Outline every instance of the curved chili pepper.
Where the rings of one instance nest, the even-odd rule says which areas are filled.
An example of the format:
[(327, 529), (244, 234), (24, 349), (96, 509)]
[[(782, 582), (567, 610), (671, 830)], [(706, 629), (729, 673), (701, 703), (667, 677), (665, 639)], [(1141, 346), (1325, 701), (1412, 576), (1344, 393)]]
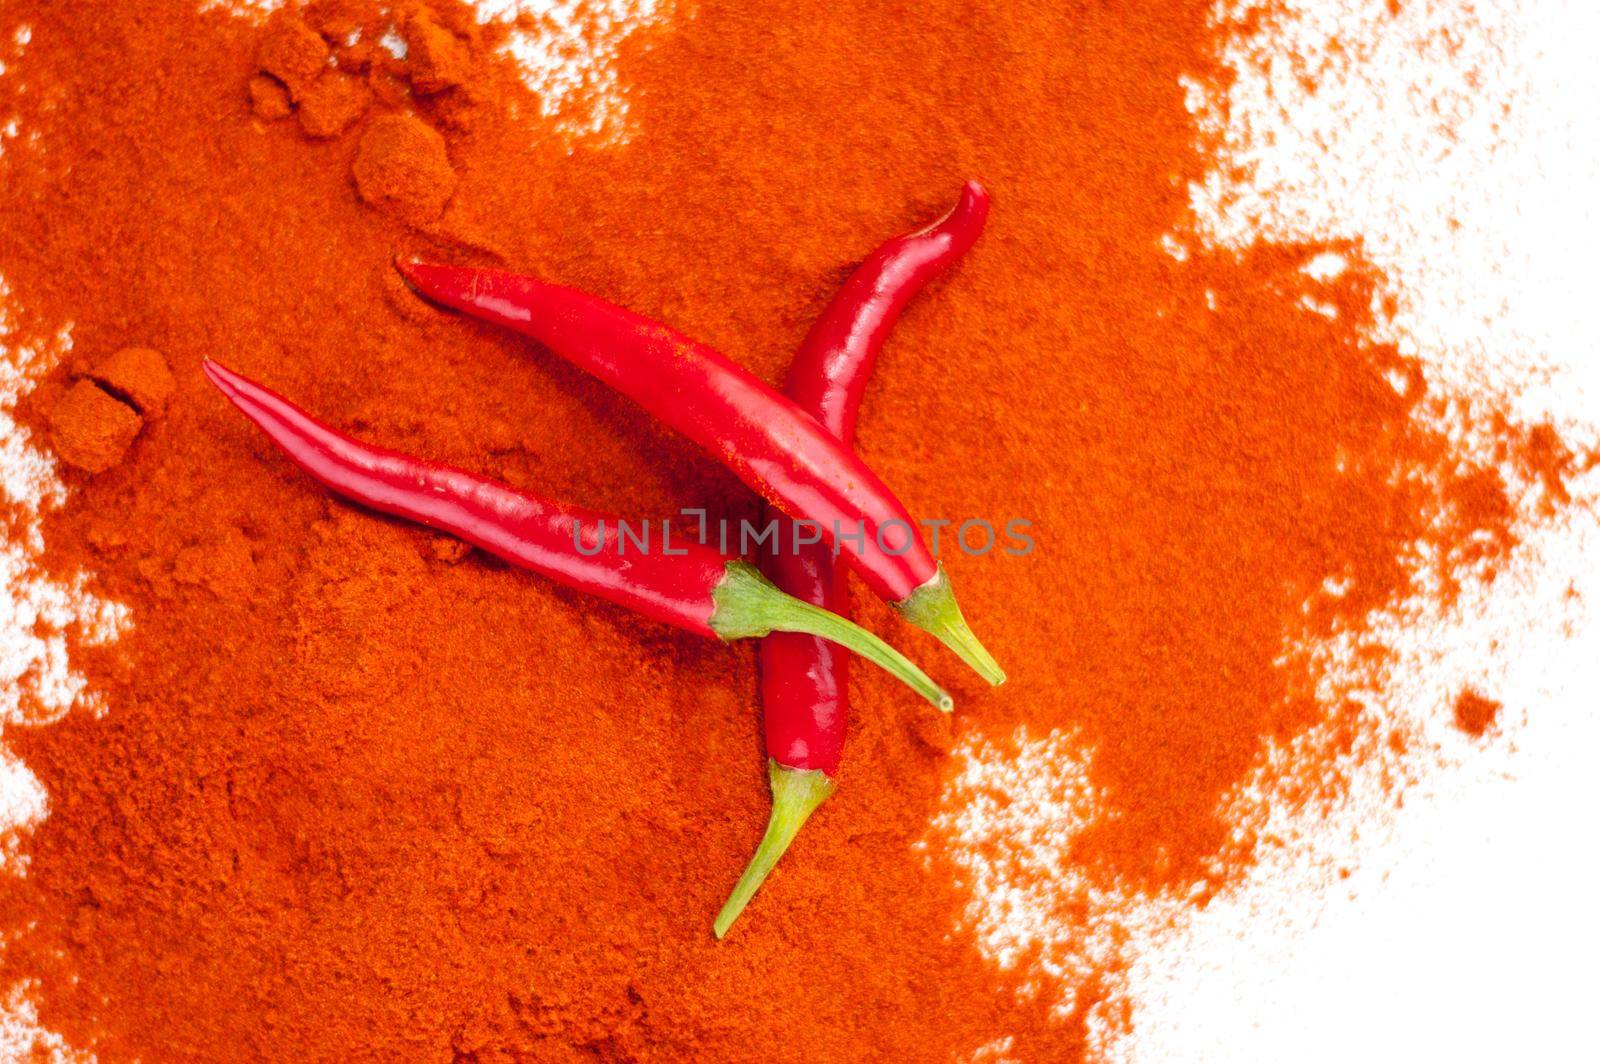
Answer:
[(668, 553), (626, 552), (618, 541), (619, 524), (598, 514), (550, 502), (471, 473), (372, 446), (334, 430), (267, 388), (209, 360), (202, 365), (208, 378), (302, 470), (336, 493), (368, 507), (452, 534), (513, 564), (690, 631), (728, 641), (782, 631), (806, 633), (836, 642), (884, 668), (945, 712), (951, 708), (949, 696), (909, 660), (873, 634), (825, 610), (782, 593), (746, 561), (728, 560), (710, 548), (688, 540)]
[[(989, 194), (977, 183), (969, 180), (953, 210), (926, 228), (885, 242), (853, 272), (816, 321), (790, 365), (783, 391), (846, 446), (853, 445), (857, 416), (868, 379), (890, 331), (915, 294), (964, 256), (981, 234), (988, 214)], [(764, 726), (772, 804), (769, 822), (756, 852), (713, 923), (716, 937), (723, 938), (811, 815), (835, 790), (848, 716), (848, 659), (826, 641), (791, 633), (775, 633), (763, 639), (758, 649)], [(830, 549), (818, 543), (769, 553), (762, 567), (782, 591), (841, 615), (848, 610), (843, 568), (834, 565)]]
[(503, 271), (412, 262), (397, 264), (408, 281), (427, 298), (528, 336), (636, 401), (654, 416), (700, 445), (790, 517), (815, 521), (822, 536), (856, 568), (874, 592), (892, 604), (906, 619), (932, 633), (992, 684), (1002, 683), (1005, 674), (974, 636), (960, 612), (944, 570), (934, 561), (908, 511), (869, 467), (796, 404), (717, 351), (659, 323), (578, 290)]

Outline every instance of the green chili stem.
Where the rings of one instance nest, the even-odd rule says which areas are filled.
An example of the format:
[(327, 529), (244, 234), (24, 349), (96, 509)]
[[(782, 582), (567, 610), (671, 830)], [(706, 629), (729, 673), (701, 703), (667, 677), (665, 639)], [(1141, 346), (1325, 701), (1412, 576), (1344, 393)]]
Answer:
[(875, 635), (840, 616), (782, 592), (755, 568), (743, 561), (731, 561), (726, 568), (726, 574), (713, 591), (715, 610), (709, 625), (724, 640), (763, 636), (775, 631), (804, 633), (833, 641), (883, 668), (944, 712), (951, 712), (954, 700), (910, 660)]
[(961, 613), (942, 565), (939, 565), (935, 576), (893, 607), (909, 622), (931, 633), (959, 656), (992, 686), (1004, 683), (1006, 674), (973, 633)]
[(822, 771), (794, 769), (769, 760), (769, 775), (772, 797), (772, 809), (766, 830), (756, 851), (714, 922), (715, 936), (721, 940), (748, 904), (810, 816), (835, 790), (835, 782)]

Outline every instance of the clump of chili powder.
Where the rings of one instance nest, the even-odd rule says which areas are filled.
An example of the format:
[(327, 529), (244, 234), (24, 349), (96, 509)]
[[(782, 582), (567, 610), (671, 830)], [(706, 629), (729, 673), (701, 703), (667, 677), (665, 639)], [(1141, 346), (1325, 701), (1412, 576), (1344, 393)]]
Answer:
[(1503, 707), (1501, 703), (1485, 696), (1467, 687), (1459, 693), (1452, 706), (1453, 721), (1460, 730), (1474, 737), (1482, 736), (1494, 726)]

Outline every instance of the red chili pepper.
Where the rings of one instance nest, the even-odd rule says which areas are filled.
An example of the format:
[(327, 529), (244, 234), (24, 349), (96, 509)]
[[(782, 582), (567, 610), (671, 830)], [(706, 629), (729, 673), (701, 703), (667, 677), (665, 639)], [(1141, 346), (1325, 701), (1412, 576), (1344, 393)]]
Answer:
[[(853, 272), (813, 326), (791, 364), (783, 391), (846, 446), (852, 445), (862, 395), (887, 336), (912, 298), (965, 254), (977, 240), (987, 219), (989, 196), (979, 184), (968, 181), (955, 207), (931, 226), (886, 242)], [(816, 808), (834, 792), (848, 717), (848, 660), (826, 641), (791, 633), (773, 633), (758, 648), (766, 749), (773, 806), (764, 837), (713, 925), (718, 939), (725, 935)], [(838, 614), (848, 611), (842, 568), (834, 565), (829, 547), (814, 544), (769, 553), (762, 567), (782, 591)]]
[(815, 522), (823, 538), (845, 556), (876, 594), (892, 603), (906, 619), (938, 637), (992, 684), (1004, 682), (1004, 672), (978, 641), (963, 618), (942, 567), (935, 563), (907, 510), (865, 463), (796, 404), (715, 350), (668, 327), (581, 291), (502, 271), (410, 262), (398, 266), (418, 292), (437, 302), (528, 336), (635, 400), (650, 413), (703, 447), (790, 517)]
[(467, 472), (371, 446), (324, 425), (281, 396), (209, 359), (203, 367), (209, 379), (301, 469), (336, 493), (368, 507), (450, 533), (509, 562), (687, 630), (726, 641), (765, 635), (772, 631), (803, 632), (836, 642), (878, 664), (944, 711), (952, 702), (922, 671), (879, 638), (847, 620), (781, 592), (747, 562), (726, 559), (710, 548), (688, 540), (667, 552), (625, 551), (616, 521), (588, 511), (560, 505)]

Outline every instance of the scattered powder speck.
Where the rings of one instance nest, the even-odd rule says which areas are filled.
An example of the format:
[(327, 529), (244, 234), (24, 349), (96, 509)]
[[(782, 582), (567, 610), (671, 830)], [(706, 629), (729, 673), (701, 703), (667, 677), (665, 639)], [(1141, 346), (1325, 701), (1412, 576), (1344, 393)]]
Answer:
[(1454, 721), (1457, 727), (1470, 735), (1481, 736), (1494, 725), (1503, 707), (1499, 702), (1486, 697), (1471, 689), (1465, 689), (1455, 698), (1452, 709)]
[(617, 79), (616, 54), (624, 39), (662, 17), (671, 0), (478, 0), (474, 3), (482, 19), (506, 21), (511, 27), (506, 46), (522, 67), (545, 115), (560, 117), (562, 127), (572, 133), (617, 137), (627, 135), (626, 95)]

